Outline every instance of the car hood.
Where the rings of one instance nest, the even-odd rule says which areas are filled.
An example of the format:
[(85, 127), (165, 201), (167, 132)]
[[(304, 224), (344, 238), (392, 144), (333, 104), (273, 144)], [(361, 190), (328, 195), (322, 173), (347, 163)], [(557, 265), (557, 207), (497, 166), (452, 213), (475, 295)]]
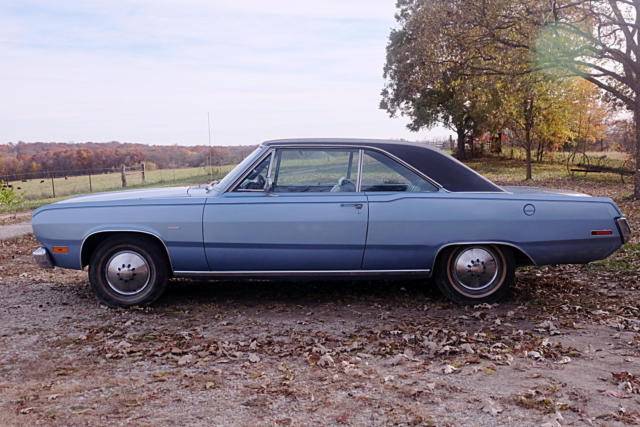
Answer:
[(188, 197), (190, 192), (190, 187), (168, 187), (166, 188), (158, 188), (131, 190), (124, 191), (108, 192), (85, 195), (74, 197), (55, 203), (56, 205), (75, 203), (105, 202), (112, 201), (135, 200), (183, 197)]
[(590, 195), (582, 193), (572, 191), (568, 190), (556, 189), (552, 189), (539, 187), (527, 186), (503, 186), (502, 188), (511, 193), (515, 194), (538, 195), (551, 195), (549, 194), (558, 195), (580, 197), (591, 197)]

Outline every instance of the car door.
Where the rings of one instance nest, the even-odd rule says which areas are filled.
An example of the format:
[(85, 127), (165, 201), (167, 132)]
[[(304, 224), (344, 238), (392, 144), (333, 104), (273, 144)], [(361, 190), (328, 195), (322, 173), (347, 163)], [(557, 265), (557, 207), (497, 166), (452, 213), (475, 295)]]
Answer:
[(361, 180), (361, 190), (365, 192), (369, 203), (369, 216), (368, 235), (363, 266), (367, 270), (420, 270), (429, 269), (437, 248), (434, 238), (440, 233), (436, 228), (442, 226), (430, 221), (430, 213), (436, 212), (439, 198), (439, 187), (410, 168), (382, 152), (366, 149), (363, 153)]
[(356, 191), (359, 152), (356, 148), (278, 148), (273, 150), (234, 187), (206, 204), (203, 216), (203, 230), (205, 250), (211, 271), (303, 271), (326, 270), (361, 270), (367, 229), (368, 208), (365, 194)]

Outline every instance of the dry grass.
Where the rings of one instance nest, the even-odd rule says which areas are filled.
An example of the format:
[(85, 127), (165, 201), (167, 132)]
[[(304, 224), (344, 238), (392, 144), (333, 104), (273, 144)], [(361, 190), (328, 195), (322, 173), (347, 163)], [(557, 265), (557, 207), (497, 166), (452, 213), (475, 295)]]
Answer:
[[(11, 209), (20, 210), (30, 209), (74, 195), (88, 193), (122, 189), (121, 172), (116, 172), (93, 175), (70, 176), (53, 178), (53, 186), (50, 178), (44, 179), (32, 179), (9, 182), (16, 190), (21, 199), (21, 203)], [(234, 165), (212, 167), (212, 174), (209, 173), (209, 169), (205, 167), (166, 169), (147, 170), (145, 176), (145, 182), (142, 181), (142, 175), (140, 171), (127, 172), (127, 188), (135, 188), (151, 186), (183, 185), (204, 183), (223, 177)], [(0, 212), (9, 211), (0, 207)], [(55, 187), (55, 197), (53, 197), (53, 187)]]

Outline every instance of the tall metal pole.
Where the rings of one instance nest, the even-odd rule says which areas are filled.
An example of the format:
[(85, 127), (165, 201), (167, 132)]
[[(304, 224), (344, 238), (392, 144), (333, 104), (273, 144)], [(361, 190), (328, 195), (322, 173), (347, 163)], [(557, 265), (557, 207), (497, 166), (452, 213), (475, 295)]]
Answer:
[(211, 149), (212, 151), (211, 142), (211, 131), (210, 118), (210, 114), (208, 111), (207, 115), (208, 125), (208, 144), (209, 148), (208, 159), (209, 171), (209, 175), (212, 176), (212, 156)]

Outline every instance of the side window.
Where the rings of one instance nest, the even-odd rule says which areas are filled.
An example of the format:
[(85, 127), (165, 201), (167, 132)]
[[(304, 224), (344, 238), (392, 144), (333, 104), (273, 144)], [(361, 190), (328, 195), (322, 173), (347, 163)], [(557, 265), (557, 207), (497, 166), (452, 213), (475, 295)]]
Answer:
[(439, 191), (437, 187), (389, 157), (379, 152), (369, 150), (365, 150), (363, 160), (363, 166), (361, 188), (362, 191), (371, 192), (432, 192)]
[(358, 150), (340, 149), (310, 149), (282, 149), (278, 150), (277, 163), (273, 177), (274, 185), (273, 192), (356, 192), (358, 156)]
[(251, 171), (240, 183), (236, 188), (235, 191), (241, 192), (246, 191), (260, 191), (264, 190), (267, 180), (268, 170), (272, 155), (269, 155), (255, 167)]

